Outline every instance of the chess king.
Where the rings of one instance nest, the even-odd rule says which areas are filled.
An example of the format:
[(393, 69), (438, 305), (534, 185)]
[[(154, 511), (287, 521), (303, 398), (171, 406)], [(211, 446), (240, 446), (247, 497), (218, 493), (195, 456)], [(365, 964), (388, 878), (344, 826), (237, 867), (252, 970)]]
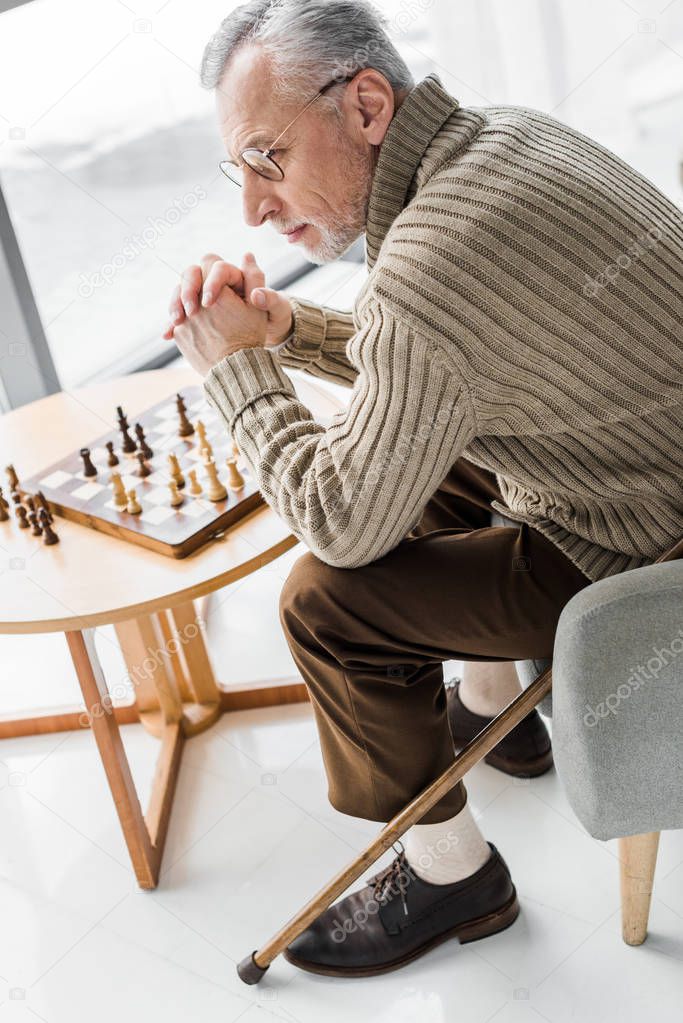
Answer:
[[(214, 92), (228, 188), (239, 188), (245, 223), (275, 229), (315, 264), (336, 260), (364, 233), (368, 276), (350, 314), (270, 290), (251, 253), (236, 263), (212, 253), (187, 268), (172, 297), (166, 333), (203, 378), (206, 392), (243, 453), (266, 500), (307, 547), (282, 588), (280, 617), (290, 648), (311, 695), (333, 807), (343, 813), (385, 823), (451, 764), (455, 753), (519, 692), (513, 660), (551, 657), (558, 615), (571, 597), (594, 580), (653, 562), (683, 536), (683, 235), (680, 210), (647, 179), (604, 147), (543, 112), (516, 106), (462, 106), (434, 73), (415, 83), (371, 3), (361, 0), (252, 0), (228, 14), (205, 49), (200, 80)], [(448, 938), (481, 939), (512, 924), (519, 912), (515, 888), (503, 856), (476, 826), (461, 782), (404, 834), (404, 846), (387, 869), (321, 914), (288, 947), (286, 957), (302, 969), (337, 976), (366, 976), (401, 966)], [(529, 777), (550, 769), (553, 755), (545, 726), (535, 711), (497, 746), (489, 761), (508, 774)], [(286, 368), (295, 368), (349, 388), (348, 408), (324, 430), (298, 398)], [(464, 660), (463, 679), (444, 687), (443, 661)], [(512, 525), (492, 526), (491, 510), (504, 514)]]

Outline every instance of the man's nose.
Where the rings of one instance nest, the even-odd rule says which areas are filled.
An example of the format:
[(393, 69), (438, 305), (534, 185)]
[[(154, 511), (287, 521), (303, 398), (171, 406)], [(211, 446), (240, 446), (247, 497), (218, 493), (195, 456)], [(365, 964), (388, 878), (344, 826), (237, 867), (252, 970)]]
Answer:
[(275, 183), (253, 171), (249, 168), (245, 168), (242, 191), (243, 203), (243, 219), (247, 225), (257, 227), (262, 225), (269, 214), (277, 212), (279, 205), (274, 187)]

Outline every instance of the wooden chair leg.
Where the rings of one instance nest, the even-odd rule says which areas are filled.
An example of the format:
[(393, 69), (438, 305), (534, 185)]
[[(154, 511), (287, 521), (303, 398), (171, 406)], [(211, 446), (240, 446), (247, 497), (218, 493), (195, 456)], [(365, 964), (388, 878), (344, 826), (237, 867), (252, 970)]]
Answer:
[(622, 934), (624, 942), (630, 945), (641, 945), (646, 937), (660, 832), (653, 832), (619, 838), (619, 845), (622, 916)]
[(281, 952), (400, 837), (433, 806), (513, 729), (519, 724), (551, 689), (552, 675), (550, 666), (538, 676), (531, 684), (502, 711), (457, 755), (448, 769), (417, 796), (386, 825), (369, 845), (325, 886), (260, 949), (243, 959), (237, 966), (238, 975), (247, 984), (257, 984), (272, 961)]

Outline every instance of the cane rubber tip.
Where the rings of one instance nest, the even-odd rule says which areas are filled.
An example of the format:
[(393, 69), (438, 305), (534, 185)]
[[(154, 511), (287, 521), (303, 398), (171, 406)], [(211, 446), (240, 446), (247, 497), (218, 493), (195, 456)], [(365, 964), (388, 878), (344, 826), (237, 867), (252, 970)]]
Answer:
[(243, 982), (249, 985), (254, 985), (258, 983), (266, 972), (269, 966), (262, 967), (257, 964), (254, 959), (254, 952), (241, 961), (237, 966), (237, 971), (238, 975)]

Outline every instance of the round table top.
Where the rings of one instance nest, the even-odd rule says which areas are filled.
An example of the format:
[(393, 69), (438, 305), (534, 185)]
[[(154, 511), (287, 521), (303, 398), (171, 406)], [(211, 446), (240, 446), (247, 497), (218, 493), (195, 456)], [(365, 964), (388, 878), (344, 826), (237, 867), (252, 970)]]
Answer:
[[(0, 524), (0, 633), (33, 633), (75, 630), (113, 623), (181, 604), (211, 592), (255, 570), (291, 548), (297, 541), (285, 523), (265, 504), (195, 553), (178, 560), (58, 517), (56, 524), (61, 543), (47, 547), (27, 530), (18, 529), (14, 516)], [(21, 480), (31, 476), (111, 429), (113, 410), (121, 403), (132, 418), (182, 388), (202, 383), (193, 370), (180, 368), (145, 372), (59, 393), (0, 416), (0, 447), (2, 466), (13, 463)], [(314, 415), (331, 416), (341, 407), (329, 393), (308, 379), (297, 378), (292, 380), (300, 397)]]

